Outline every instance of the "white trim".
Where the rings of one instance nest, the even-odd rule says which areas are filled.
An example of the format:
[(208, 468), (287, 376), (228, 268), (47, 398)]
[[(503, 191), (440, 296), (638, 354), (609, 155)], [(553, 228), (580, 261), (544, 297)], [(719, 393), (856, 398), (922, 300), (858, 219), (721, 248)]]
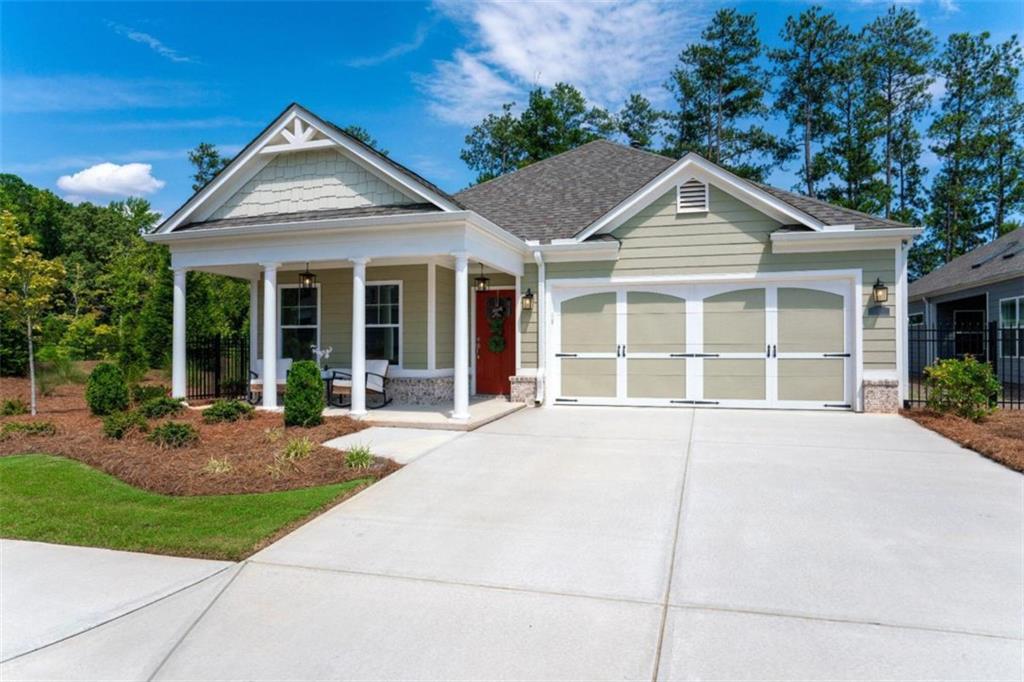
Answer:
[(536, 395), (536, 400), (545, 405), (546, 387), (545, 379), (547, 362), (547, 328), (551, 321), (549, 317), (550, 305), (546, 274), (546, 266), (542, 251), (534, 250), (533, 255), (537, 268), (537, 281), (538, 291), (536, 295), (537, 342)]
[[(287, 289), (301, 289), (300, 283), (291, 283), (285, 284), (277, 283), (277, 345), (278, 355), (282, 357), (283, 347), (283, 331), (286, 329), (308, 329), (313, 325), (284, 325), (282, 321), (283, 320), (282, 309), (283, 301), (282, 290)], [(314, 286), (317, 292), (316, 303), (317, 316), (316, 329), (316, 344), (319, 349), (321, 346), (321, 336), (322, 296), (321, 285), (318, 281)], [(296, 362), (297, 358), (291, 358)]]
[(894, 313), (896, 321), (895, 339), (896, 343), (896, 368), (899, 379), (898, 395), (901, 407), (908, 396), (909, 378), (909, 353), (907, 337), (908, 317), (907, 289), (908, 285), (907, 254), (910, 240), (904, 240), (895, 250), (895, 279), (894, 284), (895, 308)]
[(725, 283), (755, 281), (760, 282), (847, 279), (856, 279), (859, 285), (862, 271), (859, 267), (849, 269), (756, 272), (736, 273), (716, 273), (688, 275), (622, 276), (612, 277), (576, 278), (554, 279), (550, 280), (550, 287), (576, 286), (589, 286), (625, 284), (639, 284), (708, 283), (720, 282)]
[(900, 375), (896, 370), (874, 369), (865, 369), (863, 372), (863, 381), (874, 381), (891, 380), (898, 381)]
[(784, 202), (736, 175), (691, 152), (687, 154), (636, 192), (575, 236), (576, 240), (581, 242), (598, 233), (610, 232), (635, 215), (653, 200), (671, 189), (681, 177), (691, 177), (711, 184), (755, 207), (783, 223), (798, 223), (819, 231), (828, 229), (822, 222)]
[(427, 369), (432, 370), (436, 369), (436, 265), (432, 260), (427, 265)]
[(922, 228), (886, 228), (882, 229), (860, 230), (856, 231), (842, 230), (822, 232), (772, 232), (770, 236), (773, 253), (787, 254), (861, 250), (895, 249), (922, 232)]
[(522, 368), (521, 353), (521, 349), (522, 343), (520, 326), (522, 301), (521, 276), (515, 276), (514, 299), (513, 303), (514, 307), (514, 332), (515, 354), (515, 375), (519, 375)]
[[(160, 225), (158, 232), (162, 234), (171, 232), (199, 210), (207, 208), (209, 213), (217, 207), (207, 207), (207, 201), (226, 200), (235, 192), (220, 192), (229, 184), (239, 187), (259, 171), (249, 163), (260, 156), (261, 169), (273, 156), (259, 153), (295, 119), (299, 118), (350, 154), (358, 161), (400, 188), (436, 205), (444, 211), (458, 211), (459, 207), (418, 180), (382, 158), (369, 153), (361, 146), (338, 133), (334, 128), (300, 105), (292, 104), (259, 136), (251, 143), (245, 153), (237, 157), (210, 183), (197, 193)], [(231, 182), (236, 175), (243, 175), (243, 180)]]
[[(399, 347), (398, 352), (398, 364), (391, 366), (399, 368), (404, 367), (404, 339), (403, 335), (404, 301), (404, 288), (402, 280), (367, 280), (365, 283), (365, 289), (377, 286), (386, 286), (393, 285), (398, 286), (399, 312), (399, 320), (397, 325), (376, 323), (374, 324), (364, 323), (364, 329), (377, 328), (393, 328), (397, 327)], [(365, 308), (366, 304), (364, 300), (364, 321), (365, 319)]]

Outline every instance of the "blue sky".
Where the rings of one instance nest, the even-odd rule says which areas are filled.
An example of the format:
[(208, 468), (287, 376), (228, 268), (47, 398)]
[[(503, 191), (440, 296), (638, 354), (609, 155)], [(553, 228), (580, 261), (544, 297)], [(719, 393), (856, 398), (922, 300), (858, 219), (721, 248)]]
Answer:
[[(785, 17), (809, 6), (801, 0), (769, 2), (467, 4), (445, 1), (430, 3), (134, 3), (113, 4), (1, 3), (0, 13), (0, 168), (66, 197), (104, 202), (131, 194), (146, 196), (161, 213), (173, 210), (191, 193), (186, 151), (202, 140), (214, 143), (233, 155), (291, 101), (298, 101), (332, 122), (365, 126), (394, 157), (453, 192), (470, 183), (474, 174), (457, 158), (467, 131), (483, 114), (510, 100), (522, 101), (530, 86), (565, 80), (579, 86), (592, 101), (617, 109), (630, 91), (640, 91), (667, 105), (662, 86), (679, 51), (694, 38), (715, 8), (726, 5), (757, 14), (763, 41), (774, 44)], [(922, 0), (908, 2), (941, 39), (953, 31), (989, 31), (1000, 41), (1024, 29), (1024, 3), (1018, 1)], [(871, 0), (825, 3), (855, 29), (885, 10), (889, 3)], [(793, 183), (791, 173), (779, 170), (771, 181), (787, 188)]]

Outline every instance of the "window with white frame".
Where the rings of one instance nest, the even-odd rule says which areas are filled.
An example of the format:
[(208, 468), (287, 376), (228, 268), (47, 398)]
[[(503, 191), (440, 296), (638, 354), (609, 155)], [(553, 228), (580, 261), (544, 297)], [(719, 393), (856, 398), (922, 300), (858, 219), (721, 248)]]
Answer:
[(1000, 314), (1001, 356), (1006, 357), (1019, 357), (1024, 356), (1024, 320), (1024, 296), (1000, 300)]
[(387, 359), (391, 365), (400, 365), (401, 351), (401, 284), (397, 282), (367, 284), (365, 290), (365, 323), (366, 359)]
[(313, 359), (313, 348), (319, 344), (320, 300), (320, 292), (319, 285), (308, 289), (301, 288), (297, 285), (281, 285), (279, 296), (279, 303), (280, 334), (279, 341), (281, 357), (290, 358), (294, 361)]

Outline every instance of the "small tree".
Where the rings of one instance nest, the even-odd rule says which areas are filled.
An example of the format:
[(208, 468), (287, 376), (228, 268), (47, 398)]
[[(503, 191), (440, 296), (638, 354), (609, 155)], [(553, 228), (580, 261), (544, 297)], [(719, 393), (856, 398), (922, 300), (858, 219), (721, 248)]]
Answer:
[(47, 260), (37, 251), (34, 237), (20, 235), (13, 214), (4, 210), (0, 215), (0, 316), (24, 321), (27, 337), (30, 384), (30, 408), (32, 416), (37, 414), (36, 385), (33, 338), (33, 326), (40, 316), (52, 306), (54, 293), (65, 274), (62, 264), (56, 260)]
[(992, 400), (1001, 387), (989, 364), (977, 360), (972, 356), (968, 355), (961, 359), (943, 359), (925, 368), (925, 380), (929, 390), (928, 407), (940, 412), (951, 412), (963, 418), (978, 421), (993, 411)]

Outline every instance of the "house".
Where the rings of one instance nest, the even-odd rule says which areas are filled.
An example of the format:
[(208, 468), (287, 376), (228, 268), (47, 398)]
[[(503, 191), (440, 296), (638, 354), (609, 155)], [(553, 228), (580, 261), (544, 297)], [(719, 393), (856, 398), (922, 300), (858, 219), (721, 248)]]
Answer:
[[(364, 371), (368, 357), (389, 360), (389, 392), (399, 401), (448, 402), (456, 419), (467, 419), (470, 394), (502, 394), (545, 405), (578, 404), (894, 410), (905, 388), (906, 253), (917, 229), (742, 179), (693, 153), (677, 160), (601, 140), (451, 195), (414, 173), (295, 103), (287, 108), (223, 170), (146, 238), (169, 247), (174, 271), (173, 394), (185, 396), (185, 273), (191, 269), (248, 279), (254, 320), (250, 354), (271, 381), (284, 358), (310, 357), (314, 346), (334, 348), (329, 363), (353, 370), (352, 414), (366, 411)], [(275, 390), (263, 392), (263, 407), (277, 406)]]
[[(1017, 383), (1023, 378), (1024, 334), (1014, 331), (1024, 327), (1024, 228), (1019, 228), (953, 260), (910, 284), (908, 296), (908, 310), (911, 336), (921, 337), (921, 348), (911, 348), (914, 365), (930, 363), (937, 357), (953, 357), (968, 354), (995, 362), (1002, 380)], [(990, 323), (996, 323), (998, 337), (995, 341), (996, 357), (990, 357), (992, 350), (987, 329)]]

